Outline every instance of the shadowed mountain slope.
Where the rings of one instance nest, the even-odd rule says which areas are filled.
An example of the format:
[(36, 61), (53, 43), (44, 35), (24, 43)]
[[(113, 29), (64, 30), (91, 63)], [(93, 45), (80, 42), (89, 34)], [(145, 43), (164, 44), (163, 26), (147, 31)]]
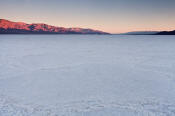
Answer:
[(173, 31), (163, 31), (156, 34), (158, 35), (175, 35), (175, 30)]

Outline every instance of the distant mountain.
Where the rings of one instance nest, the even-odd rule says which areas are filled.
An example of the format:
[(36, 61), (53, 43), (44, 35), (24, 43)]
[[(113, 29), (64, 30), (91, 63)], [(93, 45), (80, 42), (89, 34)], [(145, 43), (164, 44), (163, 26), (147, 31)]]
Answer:
[(78, 28), (70, 28), (58, 27), (45, 24), (41, 23), (37, 23), (29, 24), (21, 22), (13, 22), (8, 20), (2, 19), (0, 19), (0, 34), (109, 34), (109, 33), (97, 30), (90, 29)]
[(156, 34), (157, 35), (175, 35), (175, 30), (173, 31), (163, 31)]
[(158, 33), (158, 31), (135, 31), (131, 32), (123, 33), (125, 35), (153, 35)]
[(121, 33), (124, 35), (175, 35), (175, 30), (173, 31), (137, 31), (133, 32)]

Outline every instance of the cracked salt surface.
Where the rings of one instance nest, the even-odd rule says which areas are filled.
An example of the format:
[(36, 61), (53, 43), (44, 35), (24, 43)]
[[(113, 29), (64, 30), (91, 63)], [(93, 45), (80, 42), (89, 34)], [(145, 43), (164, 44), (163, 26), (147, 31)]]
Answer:
[(174, 36), (135, 36), (101, 35), (19, 35), (1, 35), (0, 38), (0, 116), (61, 116), (114, 116), (118, 115), (125, 116), (175, 116), (175, 70), (174, 72), (175, 66), (175, 41)]

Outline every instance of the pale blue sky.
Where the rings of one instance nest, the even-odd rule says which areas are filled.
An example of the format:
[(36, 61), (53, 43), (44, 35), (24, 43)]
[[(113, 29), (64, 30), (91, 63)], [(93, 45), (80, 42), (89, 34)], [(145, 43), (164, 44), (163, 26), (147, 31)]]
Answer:
[(175, 29), (175, 17), (174, 13), (175, 9), (175, 0), (0, 0), (0, 18), (6, 19), (14, 21), (21, 21), (29, 23), (45, 23), (57, 26), (70, 27), (76, 27), (91, 28), (105, 31), (113, 33), (128, 32), (128, 31), (159, 30), (171, 30)]

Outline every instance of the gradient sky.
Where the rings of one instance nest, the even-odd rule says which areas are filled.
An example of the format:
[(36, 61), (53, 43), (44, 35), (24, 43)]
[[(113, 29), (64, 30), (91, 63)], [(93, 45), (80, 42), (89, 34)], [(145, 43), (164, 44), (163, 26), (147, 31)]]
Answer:
[(117, 33), (133, 31), (147, 31), (152, 30), (150, 31), (156, 30), (160, 31), (161, 30), (175, 30), (175, 0), (0, 0), (0, 19), (6, 19), (14, 21), (32, 23), (44, 23), (53, 25), (57, 26), (70, 27), (76, 27), (91, 28), (113, 33)]

